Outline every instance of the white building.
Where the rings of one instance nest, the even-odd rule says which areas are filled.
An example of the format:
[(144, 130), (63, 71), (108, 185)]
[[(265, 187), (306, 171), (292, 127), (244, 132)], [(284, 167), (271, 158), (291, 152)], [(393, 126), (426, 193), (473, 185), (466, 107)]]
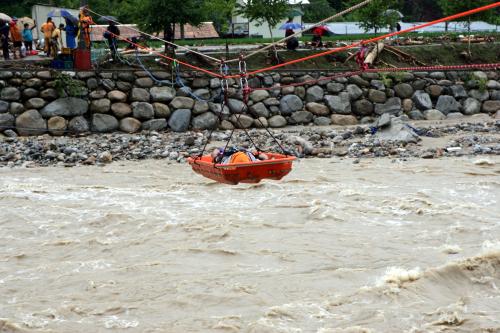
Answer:
[[(253, 36), (261, 36), (264, 38), (270, 38), (271, 36), (268, 24), (264, 22), (265, 23), (260, 24), (254, 21), (250, 21), (245, 17), (241, 15), (234, 14), (232, 18), (231, 23), (230, 33), (243, 36), (244, 35), (252, 37)], [(309, 0), (288, 0), (289, 4), (291, 5), (292, 9), (295, 8), (300, 10), (293, 17), (293, 22), (297, 23), (302, 24), (302, 15), (299, 14), (300, 12), (301, 5), (305, 5), (309, 4)], [(272, 28), (272, 33), (274, 37), (284, 37), (285, 31), (283, 30), (279, 30), (279, 28), (282, 24), (286, 23), (288, 19), (286, 18), (276, 26)], [(246, 4), (246, 0), (237, 0), (237, 2), (240, 6), (244, 6)]]

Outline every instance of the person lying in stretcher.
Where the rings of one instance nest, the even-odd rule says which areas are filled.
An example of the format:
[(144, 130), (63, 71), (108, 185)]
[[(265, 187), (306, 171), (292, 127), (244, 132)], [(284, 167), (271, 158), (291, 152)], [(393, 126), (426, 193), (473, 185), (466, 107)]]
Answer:
[(243, 149), (239, 150), (233, 148), (225, 150), (222, 148), (216, 148), (212, 151), (211, 156), (214, 163), (219, 164), (247, 163), (252, 162), (259, 160), (268, 160), (269, 156), (267, 154), (253, 150), (251, 151)]

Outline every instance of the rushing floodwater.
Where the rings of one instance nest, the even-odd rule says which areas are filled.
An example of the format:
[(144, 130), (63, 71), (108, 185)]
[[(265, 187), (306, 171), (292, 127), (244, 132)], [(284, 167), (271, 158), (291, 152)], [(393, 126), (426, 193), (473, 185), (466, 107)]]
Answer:
[(0, 332), (318, 332), (500, 332), (500, 157), (491, 157), (482, 164), (475, 158), (407, 161), (403, 163), (386, 160), (363, 160), (358, 165), (349, 160), (303, 160), (296, 163), (294, 171), (283, 181), (249, 185), (228, 186), (218, 184), (192, 173), (187, 165), (168, 165), (162, 161), (115, 163), (105, 167), (56, 168), (0, 170)]

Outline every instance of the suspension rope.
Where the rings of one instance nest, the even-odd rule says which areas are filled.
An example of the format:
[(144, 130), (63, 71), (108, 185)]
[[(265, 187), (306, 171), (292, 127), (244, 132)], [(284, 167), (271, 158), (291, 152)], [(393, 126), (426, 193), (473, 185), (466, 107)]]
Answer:
[[(273, 47), (299, 35), (306, 31), (310, 30), (327, 22), (332, 21), (347, 14), (360, 8), (368, 4), (374, 0), (366, 0), (364, 1), (333, 15), (318, 22), (307, 28), (303, 29), (298, 32), (279, 40), (279, 41), (275, 42), (264, 47), (254, 51), (244, 57), (245, 60), (249, 58)], [(232, 62), (238, 61), (238, 57), (234, 59), (227, 61)]]
[(136, 50), (135, 54), (136, 60), (145, 73), (157, 84), (161, 86), (164, 85), (168, 85), (172, 84), (172, 82), (168, 80), (161, 80), (154, 76), (152, 72), (146, 68), (146, 67), (140, 59), (138, 50)]
[[(364, 45), (364, 44), (376, 42), (380, 40), (421, 29), (430, 26), (440, 23), (453, 20), (478, 13), (484, 11), (495, 8), (500, 6), (500, 2), (496, 2), (491, 4), (456, 14), (436, 20), (412, 27), (396, 32), (389, 33), (381, 36), (358, 42), (345, 46), (326, 51), (290, 61), (250, 72), (248, 75), (254, 75), (260, 73), (269, 71), (293, 64), (302, 62), (319, 57), (335, 53)], [(232, 75), (227, 78), (236, 78), (240, 75)]]
[[(151, 38), (156, 40), (161, 41), (175, 47), (180, 48), (193, 53), (214, 61), (219, 62), (221, 61), (218, 59), (205, 54), (194, 50), (188, 47), (180, 45), (174, 43), (153, 35), (151, 34), (146, 33), (132, 27), (127, 27), (130, 29), (143, 35), (145, 35)], [(87, 7), (85, 9), (94, 14), (100, 17), (105, 17), (105, 15), (103, 15), (92, 10)], [(119, 25), (123, 25), (123, 24), (117, 21), (110, 19), (106, 16), (107, 20), (114, 23)]]

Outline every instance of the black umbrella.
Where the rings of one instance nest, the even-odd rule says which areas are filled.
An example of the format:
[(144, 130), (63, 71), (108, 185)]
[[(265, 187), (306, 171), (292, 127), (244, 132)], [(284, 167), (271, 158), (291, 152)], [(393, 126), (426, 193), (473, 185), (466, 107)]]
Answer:
[(112, 16), (103, 16), (98, 19), (98, 22), (104, 23), (113, 22), (117, 22), (118, 19), (116, 17)]

